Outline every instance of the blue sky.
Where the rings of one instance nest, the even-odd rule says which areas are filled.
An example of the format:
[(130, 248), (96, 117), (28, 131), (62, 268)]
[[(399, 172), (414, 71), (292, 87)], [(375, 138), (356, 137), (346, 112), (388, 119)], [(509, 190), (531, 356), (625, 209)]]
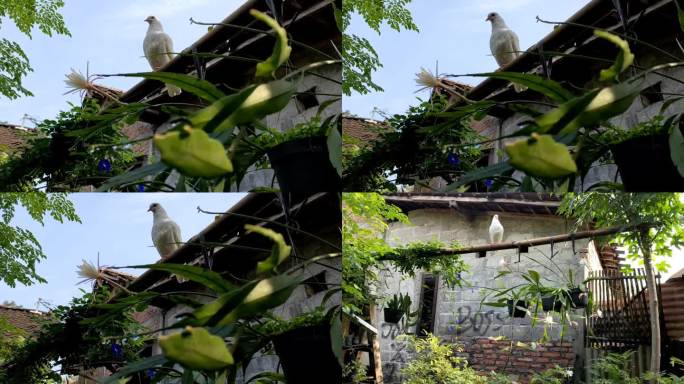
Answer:
[[(101, 265), (123, 266), (156, 262), (159, 258), (157, 250), (153, 247), (151, 239), (152, 214), (146, 210), (152, 202), (158, 202), (164, 207), (171, 218), (179, 224), (184, 241), (197, 234), (214, 220), (214, 216), (196, 212), (196, 207), (211, 211), (225, 211), (247, 194), (239, 193), (177, 194), (165, 193), (129, 194), (113, 193), (79, 193), (69, 195), (69, 199), (73, 202), (83, 224), (68, 222), (61, 224), (48, 217), (44, 226), (32, 221), (23, 208), (19, 210), (12, 224), (31, 230), (39, 241), (47, 257), (37, 267), (37, 272), (49, 283), (11, 288), (0, 282), (0, 303), (6, 300), (13, 301), (27, 308), (34, 308), (39, 297), (55, 305), (67, 304), (72, 297), (80, 296), (79, 288), (89, 289), (89, 283), (77, 284), (80, 280), (75, 271), (83, 258), (96, 264), (99, 251)], [(143, 270), (126, 270), (138, 276)]]
[[(398, 33), (385, 26), (380, 37), (367, 26), (360, 17), (354, 18), (349, 32), (369, 39), (376, 50), (384, 67), (374, 74), (374, 81), (384, 88), (385, 92), (365, 95), (354, 94), (343, 101), (344, 110), (363, 117), (383, 118), (371, 112), (376, 108), (391, 114), (404, 112), (409, 106), (418, 104), (416, 97), (426, 98), (428, 90), (416, 95), (415, 75), (423, 67), (434, 72), (438, 62), (439, 73), (460, 74), (488, 72), (498, 68), (488, 46), (492, 27), (485, 19), (488, 13), (495, 11), (501, 14), (507, 23), (519, 36), (521, 49), (528, 49), (552, 31), (553, 25), (536, 23), (536, 16), (553, 21), (564, 21), (589, 2), (585, 0), (567, 0), (559, 1), (537, 0), (454, 0), (450, 1), (436, 0), (413, 0), (409, 7), (420, 33), (403, 31)], [(482, 78), (460, 78), (462, 82), (473, 85), (479, 84)]]
[[(219, 22), (243, 4), (243, 0), (128, 0), (106, 1), (78, 0), (67, 0), (65, 7), (60, 10), (73, 37), (58, 36), (48, 37), (35, 30), (32, 40), (17, 31), (12, 22), (3, 19), (0, 37), (19, 42), (29, 58), (34, 71), (25, 78), (24, 86), (36, 95), (12, 101), (0, 96), (0, 120), (20, 125), (25, 112), (39, 120), (55, 117), (60, 111), (68, 108), (67, 101), (80, 102), (77, 95), (63, 95), (67, 90), (63, 81), (71, 67), (86, 74), (86, 64), (90, 63), (90, 73), (106, 74), (147, 71), (151, 69), (142, 53), (142, 42), (147, 29), (144, 19), (151, 14), (157, 16), (174, 42), (174, 50), (178, 52), (192, 44), (208, 31), (206, 26), (191, 25), (189, 20), (192, 16), (196, 21)], [(139, 81), (131, 78), (106, 78), (97, 83), (125, 90)]]

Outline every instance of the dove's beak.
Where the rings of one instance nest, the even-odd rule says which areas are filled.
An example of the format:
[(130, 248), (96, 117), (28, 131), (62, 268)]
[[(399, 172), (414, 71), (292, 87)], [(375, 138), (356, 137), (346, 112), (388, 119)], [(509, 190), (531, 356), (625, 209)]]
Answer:
[(153, 210), (150, 208), (149, 207), (147, 211), (150, 212)]
[(486, 21), (490, 21), (493, 19), (491, 18), (493, 17), (489, 16), (484, 20)]

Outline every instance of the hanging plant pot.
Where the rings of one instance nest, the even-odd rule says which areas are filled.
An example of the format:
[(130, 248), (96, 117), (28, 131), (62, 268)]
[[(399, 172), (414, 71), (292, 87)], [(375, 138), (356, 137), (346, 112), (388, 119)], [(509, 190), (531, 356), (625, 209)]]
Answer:
[(573, 288), (568, 291), (572, 304), (573, 308), (586, 308), (588, 301), (588, 295), (579, 288)]
[(399, 323), (405, 312), (400, 309), (386, 308), (384, 308), (384, 316), (385, 322), (394, 324)]
[(527, 301), (519, 300), (515, 301), (510, 299), (507, 300), (508, 308), (508, 312), (510, 317), (519, 318), (525, 318), (527, 311), (517, 307), (527, 308), (528, 306)]
[(289, 141), (278, 145), (267, 151), (271, 165), (276, 175), (282, 193), (305, 193), (339, 191), (341, 187), (341, 179), (330, 161), (326, 137), (310, 137)]
[(559, 296), (551, 296), (549, 297), (543, 297), (542, 300), (542, 304), (543, 310), (547, 312), (550, 311), (560, 312), (562, 308), (562, 303)]
[(273, 342), (276, 352), (279, 357), (283, 372), (288, 383), (317, 384), (338, 382), (342, 374), (341, 367), (333, 351), (330, 336), (330, 324), (322, 324), (320, 325), (297, 328), (274, 337)]
[(671, 158), (668, 134), (633, 138), (617, 144), (611, 145), (610, 148), (619, 171), (626, 192), (671, 192), (684, 190), (684, 179), (679, 173)]

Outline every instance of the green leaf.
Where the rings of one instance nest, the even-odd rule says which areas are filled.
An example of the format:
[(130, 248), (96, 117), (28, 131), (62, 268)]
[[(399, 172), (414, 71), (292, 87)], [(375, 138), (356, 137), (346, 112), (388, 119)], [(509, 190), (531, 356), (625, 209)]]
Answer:
[(248, 318), (262, 313), (269, 309), (279, 306), (287, 300), (294, 289), (300, 282), (301, 278), (284, 274), (286, 275), (277, 275), (273, 277), (259, 281), (250, 291), (239, 306), (238, 306), (216, 324), (220, 326), (229, 324), (240, 318)]
[(342, 161), (342, 138), (339, 131), (336, 127), (332, 127), (328, 135), (327, 139), (327, 143), (329, 155), (329, 158), (333, 166), (337, 171), (339, 176), (341, 177), (343, 172)]
[(593, 90), (579, 97), (566, 102), (557, 108), (535, 119), (535, 124), (540, 128), (539, 133), (562, 134), (574, 133), (579, 128), (601, 123), (624, 112), (630, 107), (642, 88), (642, 82), (625, 82), (608, 87)]
[(577, 172), (577, 167), (569, 152), (567, 146), (556, 142), (551, 135), (540, 135), (533, 133), (531, 139), (525, 139), (506, 145), (505, 150), (510, 158), (509, 162), (512, 166), (533, 176), (549, 178), (557, 178), (569, 175)]
[(505, 307), (507, 306), (507, 302), (505, 301), (500, 301), (498, 302), (484, 302), (483, 304), (484, 306), (499, 307)]
[(514, 169), (509, 163), (505, 162), (501, 162), (487, 167), (477, 169), (471, 172), (467, 173), (463, 176), (456, 182), (449, 185), (445, 188), (445, 192), (452, 192), (462, 186), (490, 177), (499, 175)]
[(167, 359), (162, 355), (156, 355), (140, 360), (136, 361), (125, 366), (112, 375), (108, 377), (102, 379), (102, 384), (109, 384), (116, 383), (120, 379), (128, 376), (133, 373), (159, 366), (167, 362)]
[(330, 334), (331, 341), (331, 345), (333, 352), (337, 358), (340, 365), (343, 365), (343, 351), (342, 338), (341, 327), (342, 329), (340, 314), (335, 314), (332, 318)]
[(540, 273), (534, 270), (529, 270), (528, 273), (532, 279), (536, 284), (539, 284), (540, 282)]
[(595, 36), (609, 41), (615, 44), (619, 49), (618, 55), (613, 66), (600, 72), (600, 79), (604, 81), (609, 80), (617, 80), (619, 75), (632, 65), (635, 57), (631, 51), (628, 42), (622, 39), (618, 36), (608, 32), (599, 30), (594, 31)]
[(133, 77), (140, 77), (152, 80), (158, 80), (168, 84), (174, 85), (180, 88), (184, 91), (191, 93), (201, 98), (210, 102), (214, 102), (220, 99), (226, 95), (218, 89), (218, 88), (208, 81), (200, 79), (194, 76), (183, 74), (167, 72), (145, 72), (143, 73), (137, 73), (110, 75), (112, 76)]
[(263, 381), (260, 379), (269, 379), (262, 382), (267, 383), (276, 382), (280, 382), (287, 383), (284, 375), (279, 373), (273, 372), (262, 372), (251, 377), (244, 384), (248, 384), (254, 381), (256, 383), (260, 383)]
[(261, 274), (274, 271), (278, 265), (288, 258), (291, 252), (291, 247), (285, 243), (284, 237), (280, 234), (270, 229), (255, 225), (246, 224), (245, 228), (248, 232), (254, 232), (270, 239), (275, 243), (272, 250), (271, 256), (267, 259), (257, 263), (256, 273)]
[(277, 80), (268, 83), (259, 85), (252, 89), (249, 94), (239, 106), (229, 114), (227, 118), (217, 122), (213, 121), (208, 124), (207, 130), (215, 129), (219, 133), (233, 128), (238, 125), (253, 122), (283, 109), (289, 102), (296, 89), (294, 83), (284, 80)]
[(557, 102), (565, 102), (570, 100), (573, 98), (573, 94), (564, 88), (558, 83), (552, 80), (545, 79), (538, 75), (512, 72), (495, 72), (491, 73), (487, 73), (471, 74), (467, 76), (486, 77), (510, 81), (519, 85), (522, 85), (542, 94)]
[(160, 162), (149, 164), (123, 174), (110, 178), (97, 189), (98, 192), (108, 191), (112, 188), (126, 184), (129, 184), (134, 182), (143, 180), (147, 176), (155, 175), (162, 172), (167, 169), (167, 166)]
[(678, 124), (676, 124), (672, 127), (672, 131), (670, 135), (669, 142), (671, 157), (674, 164), (677, 168), (681, 176), (684, 177), (684, 137), (680, 128)]
[(225, 341), (220, 337), (211, 334), (205, 329), (201, 327), (194, 328), (187, 326), (184, 331), (164, 336), (159, 336), (159, 344), (166, 358), (180, 364), (187, 369), (208, 370), (212, 371), (224, 368), (234, 363), (233, 358), (226, 345)]
[(155, 135), (154, 142), (161, 154), (161, 158), (164, 163), (175, 168), (187, 176), (196, 177), (213, 178), (232, 172), (233, 168), (222, 143), (212, 138), (205, 132), (200, 129), (195, 129), (185, 126), (182, 132), (175, 131)]
[(263, 62), (257, 64), (256, 69), (256, 77), (273, 77), (277, 69), (288, 60), (292, 49), (288, 44), (287, 34), (286, 30), (279, 25), (276, 20), (257, 10), (254, 9), (250, 10), (250, 14), (257, 19), (267, 24), (276, 33), (276, 42), (271, 55), (268, 59)]
[(203, 285), (208, 288), (218, 293), (224, 293), (232, 291), (236, 288), (233, 284), (221, 277), (221, 275), (213, 271), (196, 266), (170, 263), (163, 263), (155, 264), (129, 266), (125, 268), (138, 268), (165, 271), (180, 276), (184, 278)]
[(678, 16), (678, 18), (681, 30), (684, 32), (684, 10), (680, 4), (678, 2), (682, 0), (676, 0), (674, 1), (677, 8)]

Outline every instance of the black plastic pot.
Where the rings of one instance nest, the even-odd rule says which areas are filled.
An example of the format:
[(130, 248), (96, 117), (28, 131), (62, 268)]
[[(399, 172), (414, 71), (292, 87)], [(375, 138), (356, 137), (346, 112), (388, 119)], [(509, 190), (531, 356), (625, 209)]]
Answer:
[(398, 323), (401, 319), (403, 317), (404, 313), (402, 310), (398, 309), (388, 308), (384, 308), (384, 316), (385, 322), (390, 323), (394, 323), (394, 324)]
[(306, 193), (339, 191), (341, 187), (341, 179), (330, 161), (326, 137), (311, 137), (286, 142), (278, 145), (266, 152), (276, 176), (282, 193)]
[(621, 143), (610, 146), (611, 151), (620, 174), (626, 192), (672, 192), (684, 190), (684, 179), (679, 173), (671, 158), (668, 134), (654, 136), (640, 137), (627, 140)]
[(560, 301), (560, 297), (556, 296), (552, 296), (548, 297), (543, 297), (542, 300), (542, 306), (544, 311), (551, 311), (560, 312), (562, 308), (562, 302)]
[(508, 312), (510, 317), (519, 318), (524, 318), (526, 315), (526, 311), (517, 307), (527, 308), (528, 306), (527, 301), (519, 300), (515, 301), (510, 299), (507, 301), (508, 307)]
[(332, 349), (329, 324), (323, 324), (295, 329), (277, 336), (273, 340), (274, 346), (282, 367), (283, 373), (288, 383), (314, 384), (339, 382), (342, 372), (341, 367)]
[(578, 288), (573, 288), (568, 291), (572, 304), (573, 308), (585, 308), (588, 303), (588, 297), (586, 293), (582, 291)]

